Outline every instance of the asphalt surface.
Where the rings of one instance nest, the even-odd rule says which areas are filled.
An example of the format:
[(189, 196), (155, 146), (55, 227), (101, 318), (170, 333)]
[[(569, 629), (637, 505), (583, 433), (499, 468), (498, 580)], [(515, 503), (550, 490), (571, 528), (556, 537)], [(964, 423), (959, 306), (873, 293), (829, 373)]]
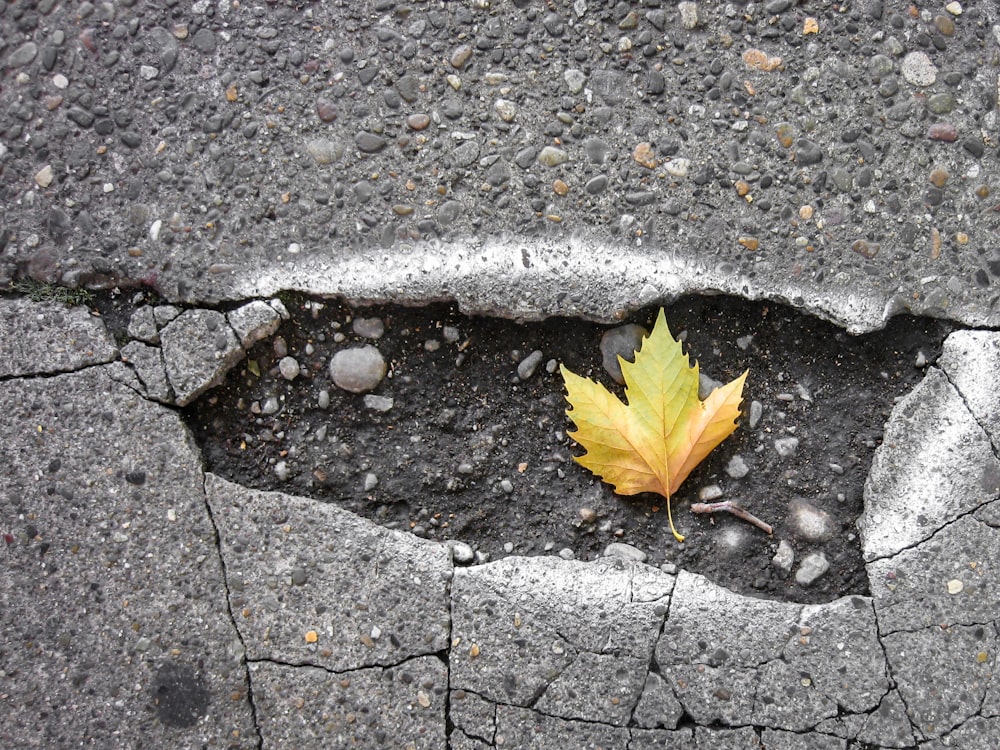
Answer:
[[(613, 747), (744, 748), (990, 747), (1000, 745), (997, 640), (1000, 346), (996, 326), (999, 17), (993, 3), (721, 4), (476, 3), (58, 3), (46, 0), (0, 7), (0, 281), (105, 287), (159, 299), (118, 341), (84, 308), (12, 294), (0, 299), (0, 529), (6, 574), (0, 582), (0, 724), (10, 747)], [(452, 298), (468, 311), (531, 318), (563, 313), (604, 319), (693, 290), (781, 300), (861, 332), (905, 310), (983, 329), (954, 332), (922, 383), (895, 406), (866, 485), (860, 531), (872, 595), (807, 606), (740, 597), (686, 570), (651, 568), (620, 551), (595, 563), (521, 557), (469, 566), (452, 550), (298, 497), (247, 490), (208, 473), (175, 408), (205, 391), (283, 316), (272, 295), (284, 289), (414, 304)]]

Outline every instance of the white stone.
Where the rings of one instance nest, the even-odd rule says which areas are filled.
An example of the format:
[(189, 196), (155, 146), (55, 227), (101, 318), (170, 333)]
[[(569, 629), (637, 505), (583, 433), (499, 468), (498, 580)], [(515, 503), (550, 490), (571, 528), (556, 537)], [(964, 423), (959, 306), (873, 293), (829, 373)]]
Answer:
[(930, 86), (936, 81), (937, 68), (926, 53), (919, 51), (915, 51), (907, 54), (902, 61), (901, 70), (903, 76), (911, 85), (922, 87)]
[(801, 564), (795, 575), (796, 582), (804, 586), (810, 585), (829, 570), (829, 563), (826, 556), (821, 552), (811, 554), (804, 559)]

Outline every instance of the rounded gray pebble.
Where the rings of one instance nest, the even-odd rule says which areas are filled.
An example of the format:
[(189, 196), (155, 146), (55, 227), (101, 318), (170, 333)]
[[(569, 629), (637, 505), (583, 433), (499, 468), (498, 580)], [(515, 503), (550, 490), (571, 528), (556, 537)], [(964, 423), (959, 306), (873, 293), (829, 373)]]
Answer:
[(744, 458), (739, 455), (734, 455), (727, 464), (726, 471), (727, 475), (735, 479), (740, 479), (746, 476), (749, 472), (749, 468)]
[(393, 408), (394, 402), (394, 398), (379, 395), (367, 394), (363, 400), (366, 407), (375, 411), (383, 412), (387, 412)]
[(641, 563), (647, 561), (647, 554), (641, 550), (632, 545), (620, 542), (613, 542), (608, 544), (603, 553), (603, 556)]
[(803, 586), (807, 586), (811, 584), (829, 570), (829, 563), (826, 556), (821, 552), (811, 554), (804, 559), (801, 564), (795, 575), (796, 582)]
[(797, 437), (790, 436), (788, 437), (779, 438), (774, 441), (774, 447), (779, 456), (785, 458), (793, 456), (797, 449), (799, 442)]
[(286, 356), (281, 359), (278, 366), (281, 376), (290, 382), (296, 379), (300, 373), (300, 365), (294, 357)]
[(355, 334), (364, 338), (373, 339), (379, 339), (384, 333), (385, 329), (383, 321), (378, 318), (355, 318), (352, 324), (352, 327)]
[(522, 380), (526, 380), (533, 376), (544, 357), (543, 353), (536, 349), (520, 362), (517, 368), (518, 377)]
[(610, 376), (620, 384), (625, 384), (618, 358), (620, 356), (627, 361), (634, 362), (635, 352), (641, 348), (643, 338), (649, 334), (643, 327), (633, 324), (629, 324), (606, 331), (602, 336), (600, 346), (603, 366)]
[(371, 345), (344, 349), (336, 352), (331, 360), (329, 368), (331, 378), (339, 388), (354, 393), (364, 393), (377, 387), (385, 377), (387, 370), (385, 361), (378, 349)]

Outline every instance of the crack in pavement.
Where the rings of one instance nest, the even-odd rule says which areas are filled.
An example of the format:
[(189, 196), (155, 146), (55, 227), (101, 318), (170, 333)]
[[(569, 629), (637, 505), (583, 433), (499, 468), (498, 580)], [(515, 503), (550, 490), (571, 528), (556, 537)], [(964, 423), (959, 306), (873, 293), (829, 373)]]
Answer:
[(257, 734), (257, 750), (263, 750), (263, 736), (258, 718), (258, 714), (252, 677), (247, 654), (247, 647), (232, 609), (230, 597), (229, 575), (222, 549), (221, 535), (209, 501), (203, 478), (202, 487), (202, 498), (209, 521), (212, 525), (214, 542), (222, 573), (222, 579), (225, 590), (225, 607), (234, 632), (242, 647), (242, 658), (248, 693), (247, 697), (251, 713), (251, 720)]

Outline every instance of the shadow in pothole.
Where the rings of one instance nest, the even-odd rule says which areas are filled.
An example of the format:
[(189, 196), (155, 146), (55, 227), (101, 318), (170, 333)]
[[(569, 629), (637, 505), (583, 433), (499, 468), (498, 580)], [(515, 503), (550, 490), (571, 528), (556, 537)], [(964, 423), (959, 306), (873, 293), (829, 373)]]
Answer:
[[(653, 495), (621, 498), (570, 458), (582, 451), (568, 438), (562, 377), (545, 366), (553, 359), (622, 393), (602, 368), (598, 342), (608, 327), (566, 318), (530, 324), (462, 315), (453, 306), (350, 308), (337, 302), (285, 296), (290, 315), (274, 338), (258, 343), (222, 384), (182, 411), (201, 447), (209, 470), (248, 487), (288, 492), (334, 503), (387, 526), (437, 540), (460, 539), (493, 560), (508, 554), (539, 555), (571, 550), (577, 559), (595, 559), (610, 542), (627, 542), (646, 553), (651, 564), (672, 563), (745, 594), (814, 604), (868, 591), (855, 528), (866, 474), (893, 404), (923, 377), (922, 363), (934, 363), (951, 325), (931, 319), (897, 318), (883, 331), (859, 337), (780, 305), (720, 297), (688, 297), (667, 308), (667, 322), (704, 373), (724, 383), (749, 367), (741, 425), (687, 480), (673, 500), (675, 522), (688, 541), (679, 546), (670, 534), (663, 499)], [(367, 407), (362, 396), (339, 390), (330, 380), (328, 365), (335, 350), (364, 343), (375, 344), (389, 364), (390, 374), (373, 393), (392, 399), (387, 412)], [(774, 527), (773, 537), (729, 515), (694, 515), (687, 510), (702, 489), (713, 485)], [(809, 541), (796, 531), (790, 511), (804, 502), (833, 519), (829, 538)], [(830, 569), (808, 587), (795, 583), (798, 563), (814, 551), (824, 553)], [(377, 341), (353, 333), (352, 318), (380, 318), (386, 330)], [(517, 378), (517, 365), (534, 349), (543, 352), (542, 366), (527, 381)], [(796, 559), (789, 572), (771, 562), (782, 539), (790, 544)], [(302, 372), (291, 382), (280, 375), (277, 362), (286, 355), (296, 358)], [(651, 328), (656, 307), (632, 315), (628, 320)], [(747, 415), (752, 401), (760, 403), (760, 418), (751, 429)]]

